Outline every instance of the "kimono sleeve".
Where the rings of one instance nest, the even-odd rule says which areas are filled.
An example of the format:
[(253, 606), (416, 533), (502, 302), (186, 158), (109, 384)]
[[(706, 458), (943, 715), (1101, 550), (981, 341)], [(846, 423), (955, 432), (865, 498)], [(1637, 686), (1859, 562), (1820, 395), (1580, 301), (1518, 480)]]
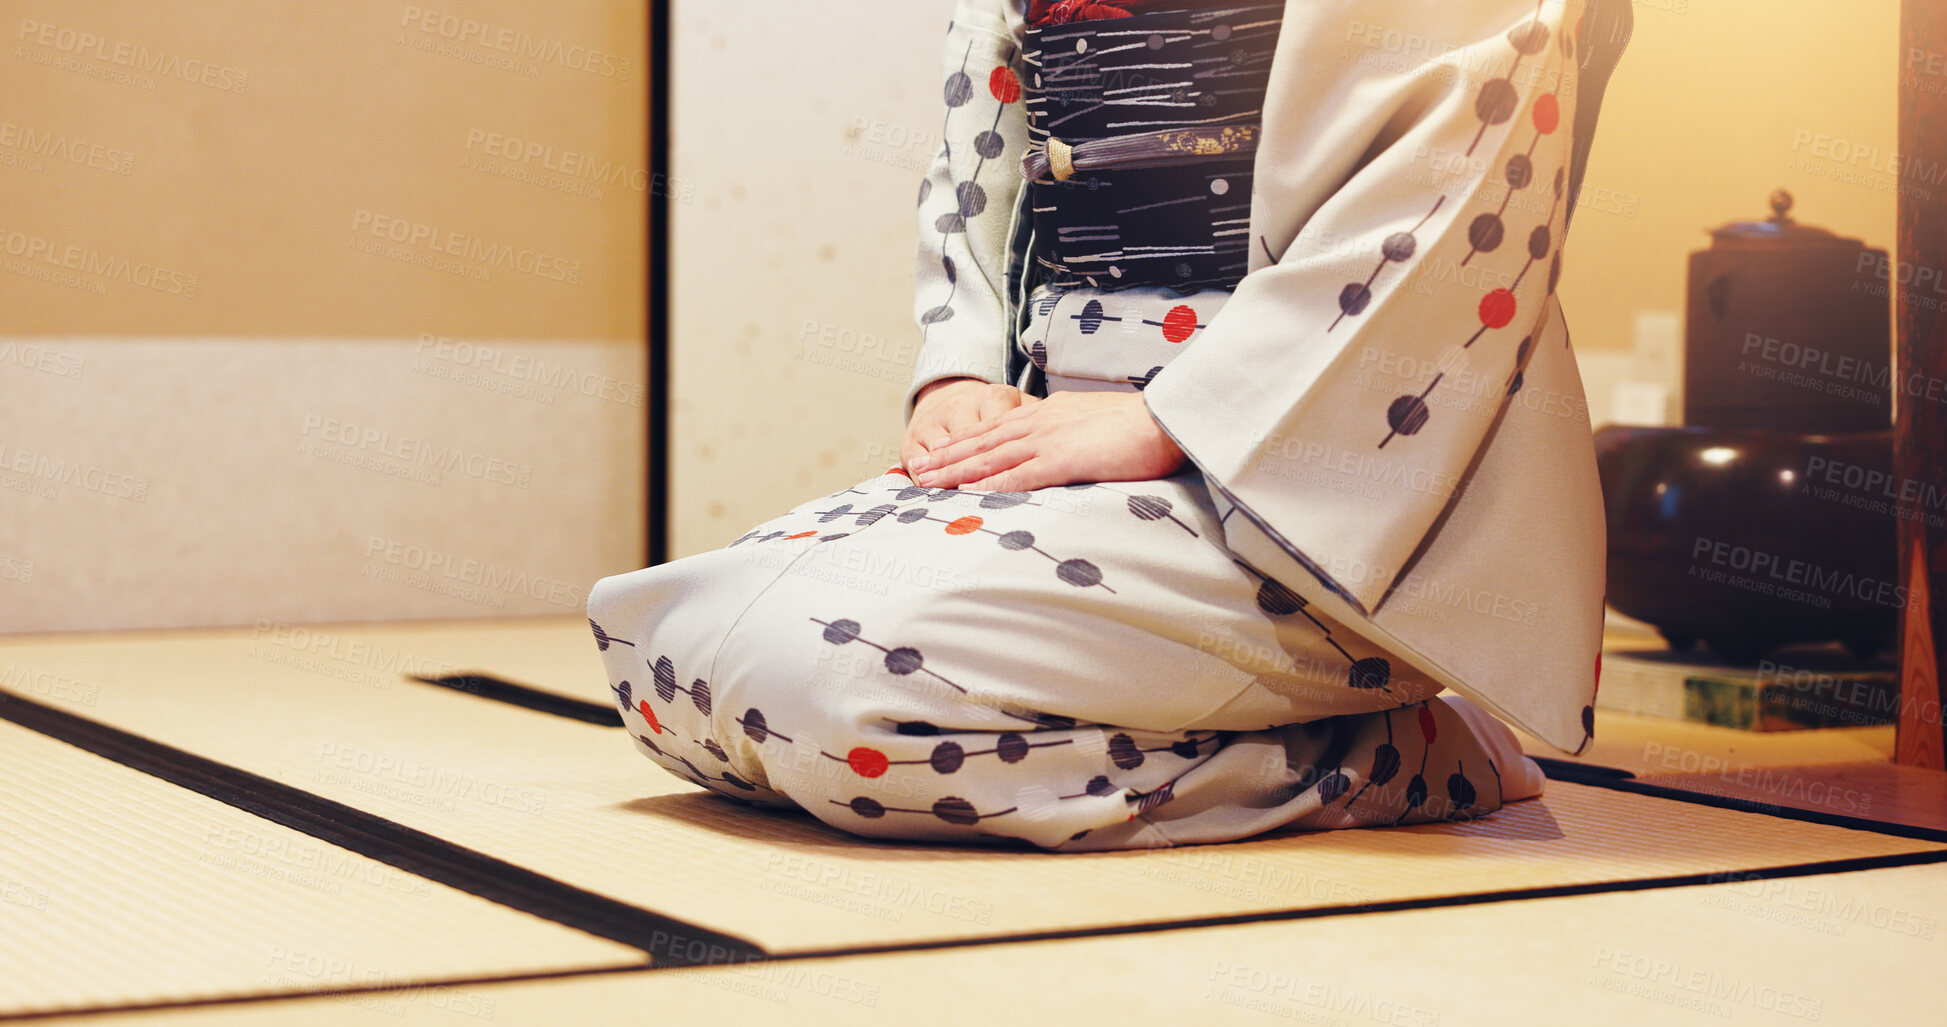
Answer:
[(1006, 290), (1013, 216), (1024, 182), (1018, 165), (1029, 135), (1021, 81), (1023, 28), (1018, 0), (958, 0), (944, 43), (940, 82), (943, 111), (939, 130), (942, 141), (919, 188), (914, 313), (922, 337), (904, 409), (910, 419), (917, 391), (940, 378), (967, 376), (998, 383), (1007, 379), (1007, 350), (1011, 337)]
[(1235, 506), (1324, 582), (1367, 612), (1375, 610), (1461, 490), (1552, 305), (1570, 207), (1580, 0), (1482, 0), (1434, 5), (1411, 0), (1336, 0), (1288, 5), (1267, 94), (1262, 137), (1255, 163), (1250, 269), (1203, 335), (1156, 376), (1142, 394), (1152, 416)]

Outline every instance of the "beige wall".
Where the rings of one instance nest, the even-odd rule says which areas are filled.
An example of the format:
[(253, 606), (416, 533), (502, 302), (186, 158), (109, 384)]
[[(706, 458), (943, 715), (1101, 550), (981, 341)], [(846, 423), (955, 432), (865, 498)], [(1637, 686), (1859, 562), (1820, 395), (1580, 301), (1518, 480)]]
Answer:
[(0, 416), (0, 631), (55, 630), (575, 611), (593, 578), (642, 564), (643, 215), (646, 199), (644, 5), (581, 0), (542, 5), (507, 2), (271, 4), (206, 0), (20, 0), (0, 21)]
[[(793, 505), (881, 470), (893, 461), (903, 390), (916, 339), (911, 310), (915, 191), (939, 138), (938, 46), (953, 5), (947, 0), (872, 0), (837, 27), (823, 7), (785, 0), (747, 0), (730, 6), (686, 0), (676, 6), (674, 127), (676, 175), (697, 185), (697, 203), (675, 207), (672, 247), (675, 316), (672, 550), (679, 555), (717, 546)], [(1887, 160), (1895, 152), (1897, 5), (1893, 0), (1639, 0), (1633, 41), (1609, 89), (1567, 254), (1561, 292), (1597, 424), (1609, 420), (1615, 380), (1643, 372), (1630, 353), (1637, 313), (1683, 310), (1686, 254), (1710, 243), (1705, 231), (1730, 220), (1767, 216), (1769, 192), (1782, 185), (1796, 194), (1802, 219), (1887, 248), (1894, 238), (1893, 176), (1831, 157), (1835, 140)]]
[(1562, 299), (1578, 352), (1628, 348), (1636, 311), (1684, 309), (1687, 252), (1710, 246), (1706, 231), (1732, 220), (1768, 217), (1768, 194), (1781, 186), (1795, 195), (1794, 217), (1890, 251), (1894, 241), (1897, 176), (1887, 171), (1897, 155), (1898, 0), (1637, 0), (1634, 37), (1608, 90), (1579, 208), (1566, 246)]

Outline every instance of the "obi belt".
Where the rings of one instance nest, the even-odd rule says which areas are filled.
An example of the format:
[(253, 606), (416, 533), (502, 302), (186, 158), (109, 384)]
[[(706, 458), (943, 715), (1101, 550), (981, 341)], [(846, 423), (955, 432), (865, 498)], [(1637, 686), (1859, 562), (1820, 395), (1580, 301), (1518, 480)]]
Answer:
[(1158, 10), (1143, 9), (1127, 17), (1027, 27), (1024, 50), (1029, 146), (1021, 161), (1032, 208), (1033, 258), (1045, 283), (1052, 289), (1083, 286), (1112, 291), (1137, 285), (1232, 289), (1247, 271), (1252, 169), (1283, 3)]

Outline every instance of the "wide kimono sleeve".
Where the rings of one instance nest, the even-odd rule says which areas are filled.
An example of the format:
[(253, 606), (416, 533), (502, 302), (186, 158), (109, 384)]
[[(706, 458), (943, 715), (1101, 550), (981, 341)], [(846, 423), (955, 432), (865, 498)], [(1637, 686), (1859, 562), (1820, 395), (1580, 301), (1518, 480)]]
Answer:
[[(1411, 0), (1295, 0), (1286, 5), (1255, 163), (1250, 269), (1203, 335), (1159, 373), (1142, 394), (1153, 417), (1199, 467), (1224, 509), (1232, 547), (1315, 577), (1331, 607), (1418, 667), (1567, 750), (1587, 744), (1602, 607), (1602, 518), (1586, 409), (1555, 292), (1579, 171), (1576, 133), (1594, 122), (1577, 116), (1590, 40), (1579, 39), (1592, 0), (1487, 0), (1434, 4)], [(1397, 595), (1417, 570), (1419, 595)], [(1588, 76), (1598, 95), (1608, 68)]]
[(1024, 29), (1020, 0), (957, 0), (942, 53), (940, 145), (919, 188), (914, 310), (921, 341), (904, 409), (910, 419), (917, 392), (935, 379), (966, 376), (997, 383), (1007, 381), (1011, 309), (1006, 293), (1014, 218), (1024, 181), (1018, 166), (1029, 135), (1021, 82)]

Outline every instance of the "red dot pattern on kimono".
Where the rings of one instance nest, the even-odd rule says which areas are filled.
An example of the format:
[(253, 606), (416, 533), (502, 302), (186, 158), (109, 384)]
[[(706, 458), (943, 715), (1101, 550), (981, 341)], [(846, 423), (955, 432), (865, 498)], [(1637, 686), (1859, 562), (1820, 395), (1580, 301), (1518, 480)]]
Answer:
[(1496, 329), (1506, 326), (1512, 321), (1517, 309), (1517, 303), (1513, 293), (1507, 289), (1503, 288), (1494, 290), (1483, 297), (1479, 305), (1478, 313), (1481, 323), (1489, 328)]
[(990, 73), (988, 85), (991, 93), (1001, 104), (1016, 103), (1021, 97), (1022, 89), (1018, 78), (1008, 66), (998, 66)]
[(1434, 716), (1431, 711), (1426, 705), (1422, 705), (1418, 712), (1419, 727), (1426, 743), (1430, 744), (1434, 742), (1437, 736), (1437, 726)]
[(854, 772), (863, 777), (874, 778), (884, 775), (889, 765), (889, 759), (884, 753), (876, 749), (861, 746), (853, 748), (847, 755), (847, 763)]
[(1543, 93), (1536, 99), (1532, 113), (1533, 124), (1539, 133), (1545, 135), (1552, 134), (1559, 125), (1560, 113), (1559, 102), (1553, 93)]
[(786, 540), (798, 539), (812, 536), (818, 533), (815, 531), (806, 531), (798, 533), (784, 536)]
[(984, 522), (979, 516), (968, 515), (956, 519), (948, 524), (945, 529), (946, 533), (950, 535), (964, 535), (969, 534), (980, 529)]
[(638, 710), (656, 734), (661, 734), (663, 730), (656, 716), (647, 699), (639, 701)]
[(1197, 316), (1195, 311), (1187, 305), (1176, 305), (1165, 314), (1161, 328), (1161, 332), (1165, 340), (1171, 343), (1181, 343), (1187, 340), (1197, 327)]

